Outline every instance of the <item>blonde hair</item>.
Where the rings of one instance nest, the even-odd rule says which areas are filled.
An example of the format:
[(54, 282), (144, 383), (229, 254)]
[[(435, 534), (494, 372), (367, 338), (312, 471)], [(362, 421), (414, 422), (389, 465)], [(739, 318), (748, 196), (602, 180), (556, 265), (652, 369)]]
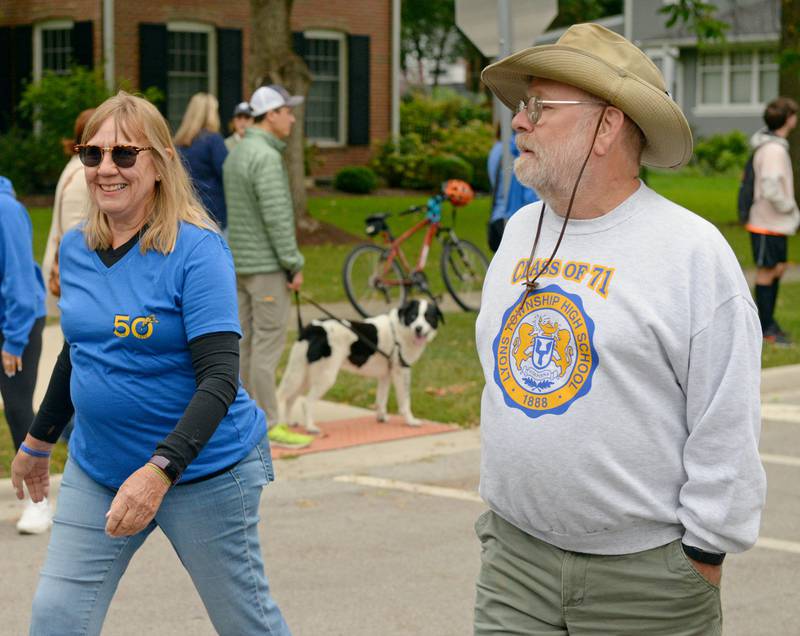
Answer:
[[(181, 221), (206, 229), (218, 232), (218, 228), (197, 198), (184, 167), (173, 144), (167, 122), (154, 105), (142, 98), (120, 90), (116, 95), (103, 102), (88, 121), (83, 132), (83, 144), (92, 138), (107, 119), (113, 118), (116, 129), (129, 139), (139, 140), (143, 145), (153, 147), (149, 152), (160, 180), (156, 181), (152, 198), (149, 202), (146, 220), (147, 229), (139, 240), (142, 253), (151, 249), (167, 255), (174, 250)], [(95, 202), (91, 201), (87, 222), (84, 229), (85, 240), (90, 250), (107, 249), (111, 246), (111, 232), (107, 217), (98, 207)]]
[(179, 128), (175, 135), (175, 145), (180, 146), (189, 146), (203, 129), (213, 132), (220, 132), (220, 123), (217, 98), (210, 94), (200, 92), (192, 95)]

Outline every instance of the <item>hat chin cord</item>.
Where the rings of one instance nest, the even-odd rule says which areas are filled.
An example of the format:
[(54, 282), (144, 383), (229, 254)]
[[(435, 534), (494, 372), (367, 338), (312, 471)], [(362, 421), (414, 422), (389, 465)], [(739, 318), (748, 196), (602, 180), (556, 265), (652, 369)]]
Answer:
[(560, 233), (552, 253), (543, 267), (539, 268), (538, 273), (530, 280), (529, 273), (540, 238), (546, 206), (544, 200), (540, 213), (532, 249), (525, 272), (525, 280), (523, 284), (526, 290), (519, 307), (523, 306), (531, 292), (539, 286), (538, 279), (542, 274), (548, 270), (561, 244), (571, 213), (579, 184), (592, 153), (596, 139), (608, 106), (606, 105), (603, 109), (596, 126), (590, 147), (582, 164), (573, 188)]

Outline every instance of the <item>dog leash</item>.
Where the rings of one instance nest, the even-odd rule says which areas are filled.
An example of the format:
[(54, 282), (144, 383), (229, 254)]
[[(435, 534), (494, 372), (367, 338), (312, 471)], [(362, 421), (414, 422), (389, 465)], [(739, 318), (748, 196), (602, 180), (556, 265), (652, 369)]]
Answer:
[(395, 332), (394, 325), (390, 323), (394, 345), (391, 353), (387, 354), (377, 347), (377, 343), (371, 341), (355, 330), (348, 321), (338, 317), (308, 296), (297, 291), (294, 291), (298, 325), (298, 340), (300, 339), (303, 326), (301, 315), (300, 302), (301, 299), (310, 304), (328, 317), (346, 328), (354, 334), (358, 340), (367, 345), (373, 352), (378, 353), (386, 358), (391, 369), (393, 362), (392, 355), (396, 349), (401, 366), (408, 368), (410, 366), (403, 357)]

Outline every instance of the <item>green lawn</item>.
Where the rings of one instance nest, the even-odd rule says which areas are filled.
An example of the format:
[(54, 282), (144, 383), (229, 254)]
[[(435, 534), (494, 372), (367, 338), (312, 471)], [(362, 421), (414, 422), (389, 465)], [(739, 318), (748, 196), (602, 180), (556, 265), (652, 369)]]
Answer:
[[(0, 409), (0, 478), (5, 478), (10, 476), (10, 466), (15, 454), (11, 438), (10, 431), (6, 423), (4, 412)], [(62, 473), (67, 454), (66, 444), (60, 443), (55, 446), (52, 456), (50, 468), (52, 473)]]

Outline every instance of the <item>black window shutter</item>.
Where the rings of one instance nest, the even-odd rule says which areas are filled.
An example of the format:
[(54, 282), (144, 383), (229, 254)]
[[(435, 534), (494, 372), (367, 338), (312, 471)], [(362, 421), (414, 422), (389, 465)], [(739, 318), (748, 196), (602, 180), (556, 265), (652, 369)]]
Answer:
[(25, 83), (31, 80), (32, 72), (32, 25), (22, 25), (15, 27), (0, 27), (0, 131), (5, 131), (13, 124), (26, 126), (30, 123), (22, 121), (17, 111), (18, 106)]
[(347, 88), (348, 98), (348, 145), (370, 145), (370, 37), (361, 35), (348, 35), (348, 84)]
[(76, 64), (91, 69), (94, 67), (93, 43), (93, 25), (92, 21), (74, 22), (72, 35), (73, 55)]
[(4, 131), (8, 129), (11, 123), (12, 114), (14, 107), (12, 95), (12, 89), (14, 82), (14, 72), (12, 48), (12, 27), (0, 27), (0, 131)]
[(292, 44), (294, 53), (296, 54), (305, 60), (306, 56), (306, 39), (303, 32), (292, 32)]
[(225, 130), (225, 124), (231, 117), (235, 106), (242, 101), (242, 31), (238, 29), (221, 29), (217, 29), (218, 72), (218, 98), (220, 114), (220, 120), (223, 124), (223, 130)]
[(160, 111), (166, 116), (168, 98), (167, 91), (168, 53), (168, 39), (167, 28), (165, 24), (155, 24), (139, 23), (139, 88), (143, 91), (150, 87), (156, 87), (164, 93), (164, 99), (158, 106)]

